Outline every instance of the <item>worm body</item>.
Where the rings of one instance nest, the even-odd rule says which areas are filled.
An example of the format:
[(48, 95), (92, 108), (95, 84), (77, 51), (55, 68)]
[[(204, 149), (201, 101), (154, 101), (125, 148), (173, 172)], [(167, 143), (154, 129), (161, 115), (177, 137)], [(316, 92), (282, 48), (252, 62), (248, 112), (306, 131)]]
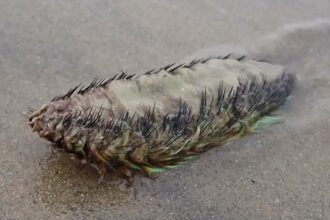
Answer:
[(242, 56), (229, 55), (221, 57), (212, 57), (193, 61), (183, 64), (173, 64), (138, 75), (131, 75), (123, 73), (104, 80), (95, 80), (88, 86), (78, 86), (70, 90), (64, 95), (56, 97), (38, 110), (30, 111), (29, 123), (33, 130), (43, 137), (91, 164), (97, 168), (102, 177), (108, 172), (116, 172), (120, 177), (130, 180), (133, 174), (137, 172), (147, 176), (177, 167), (193, 159), (200, 154), (214, 147), (229, 143), (275, 122), (279, 118), (268, 115), (283, 103), (289, 95), (294, 85), (295, 76), (283, 67), (262, 61), (252, 60)]

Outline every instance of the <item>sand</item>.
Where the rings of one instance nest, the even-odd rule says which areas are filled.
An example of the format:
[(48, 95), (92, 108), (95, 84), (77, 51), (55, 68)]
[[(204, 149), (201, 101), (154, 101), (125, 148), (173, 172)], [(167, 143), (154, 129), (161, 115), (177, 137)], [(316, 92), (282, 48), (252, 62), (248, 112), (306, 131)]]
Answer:
[[(330, 219), (330, 118), (330, 36), (330, 2), (326, 0), (259, 1), (217, 0), (204, 1), (191, 0), (141, 1), (74, 0), (70, 1), (14, 0), (8, 1), (0, 0), (0, 173), (0, 219), (325, 219)], [(96, 185), (98, 176), (93, 169), (82, 166), (68, 155), (52, 150), (50, 144), (30, 132), (24, 113), (28, 106), (38, 106), (80, 82), (89, 83), (95, 76), (106, 77), (122, 70), (132, 73), (139, 73), (166, 64), (195, 56), (222, 54), (231, 51), (240, 52), (267, 59), (296, 71), (298, 78), (297, 86), (289, 103), (280, 111), (286, 122), (274, 126), (259, 134), (249, 136), (236, 143), (210, 151), (197, 160), (177, 170), (164, 173), (153, 180), (138, 178), (135, 185), (136, 193), (131, 190), (125, 190), (113, 183), (110, 176), (102, 185)]]

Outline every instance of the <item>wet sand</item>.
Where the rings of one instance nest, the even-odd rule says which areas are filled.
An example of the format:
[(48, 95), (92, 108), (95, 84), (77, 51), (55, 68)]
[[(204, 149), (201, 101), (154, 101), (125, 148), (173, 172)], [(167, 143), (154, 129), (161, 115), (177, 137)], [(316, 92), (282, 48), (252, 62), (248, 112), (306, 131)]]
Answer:
[[(330, 219), (330, 213), (330, 118), (330, 37), (330, 2), (326, 0), (321, 1), (237, 1), (176, 1), (172, 0), (162, 1), (77, 1), (21, 1), (17, 0), (7, 1), (0, 0), (0, 165), (0, 219), (314, 219)], [(102, 185), (96, 185), (98, 177), (93, 169), (82, 166), (68, 155), (53, 150), (50, 144), (30, 132), (23, 114), (29, 106), (38, 106), (80, 82), (89, 83), (95, 76), (105, 77), (123, 70), (132, 73), (140, 73), (159, 66), (197, 56), (220, 55), (231, 51), (245, 53), (284, 65), (296, 72), (298, 77), (297, 85), (290, 101), (280, 110), (286, 122), (274, 126), (259, 134), (249, 136), (236, 143), (210, 151), (197, 160), (175, 171), (171, 171), (158, 176), (155, 180), (140, 178), (136, 181), (137, 195), (131, 190), (125, 191), (111, 181), (110, 175)]]

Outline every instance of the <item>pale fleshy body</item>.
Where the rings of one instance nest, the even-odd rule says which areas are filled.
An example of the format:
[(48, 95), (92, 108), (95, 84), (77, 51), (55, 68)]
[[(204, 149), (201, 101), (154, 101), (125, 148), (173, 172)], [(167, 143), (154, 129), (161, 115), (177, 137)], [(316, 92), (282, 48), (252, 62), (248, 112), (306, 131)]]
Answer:
[(267, 80), (272, 80), (282, 74), (284, 70), (283, 66), (274, 65), (264, 62), (259, 62), (252, 60), (237, 61), (236, 59), (212, 59), (204, 63), (198, 63), (188, 68), (179, 68), (172, 72), (162, 70), (156, 74), (148, 75), (143, 75), (132, 81), (115, 81), (110, 84), (107, 89), (121, 103), (123, 108), (138, 113), (142, 115), (149, 107), (155, 105), (157, 110), (160, 114), (175, 113), (178, 106), (172, 103), (174, 100), (183, 99), (188, 105), (192, 107), (193, 112), (197, 112), (199, 109), (201, 93), (206, 89), (207, 95), (216, 94), (220, 82), (223, 82), (223, 86), (229, 91), (231, 87), (236, 88), (239, 83), (239, 79), (243, 80), (252, 74), (261, 77), (262, 75), (267, 76)]
[(211, 59), (204, 63), (199, 62), (189, 67), (183, 67), (175, 69), (178, 65), (174, 65), (167, 70), (161, 69), (154, 71), (157, 73), (137, 75), (128, 80), (115, 80), (110, 83), (104, 88), (92, 88), (93, 92), (82, 94), (73, 94), (70, 100), (59, 100), (56, 102), (51, 102), (46, 106), (54, 105), (62, 110), (85, 110), (91, 107), (97, 109), (101, 107), (106, 110), (104, 117), (117, 117), (123, 112), (128, 110), (132, 113), (136, 113), (143, 115), (149, 107), (155, 105), (156, 111), (162, 114), (177, 112), (177, 104), (180, 98), (186, 102), (192, 109), (196, 113), (199, 109), (201, 93), (206, 89), (208, 95), (216, 94), (220, 81), (227, 90), (238, 87), (239, 80), (244, 80), (252, 74), (260, 78), (265, 76), (269, 80), (275, 79), (285, 71), (284, 67), (266, 62), (260, 62), (250, 59), (246, 59), (239, 61), (234, 57), (225, 59)]

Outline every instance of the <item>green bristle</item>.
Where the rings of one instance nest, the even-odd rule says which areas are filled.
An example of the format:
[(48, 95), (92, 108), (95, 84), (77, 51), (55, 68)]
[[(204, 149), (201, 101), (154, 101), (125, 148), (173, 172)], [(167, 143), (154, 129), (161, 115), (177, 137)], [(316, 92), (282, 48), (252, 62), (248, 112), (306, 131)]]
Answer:
[(151, 167), (144, 167), (144, 169), (147, 173), (151, 175), (152, 174), (162, 173), (163, 172), (167, 170), (163, 168)]
[(252, 132), (256, 133), (260, 132), (265, 129), (275, 124), (277, 124), (283, 122), (283, 121), (282, 117), (278, 116), (269, 116), (265, 115), (267, 116), (263, 116), (259, 119), (258, 119), (256, 123), (252, 125), (250, 129), (251, 129)]

